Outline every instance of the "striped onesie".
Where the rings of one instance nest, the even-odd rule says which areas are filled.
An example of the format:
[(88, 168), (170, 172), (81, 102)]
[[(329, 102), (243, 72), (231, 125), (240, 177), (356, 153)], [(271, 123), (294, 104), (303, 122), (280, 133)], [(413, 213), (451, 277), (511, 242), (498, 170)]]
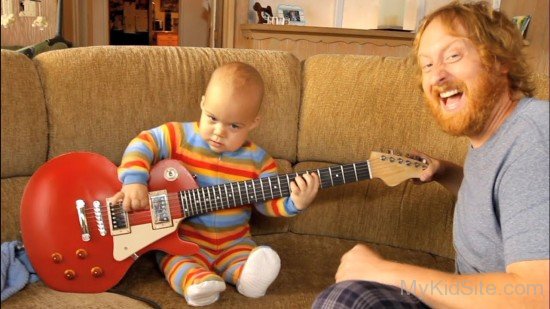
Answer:
[[(201, 187), (276, 175), (277, 167), (274, 159), (254, 143), (248, 141), (240, 148), (233, 152), (217, 153), (211, 150), (206, 141), (200, 136), (198, 122), (179, 123), (171, 122), (152, 129), (142, 132), (130, 142), (124, 153), (118, 172), (119, 178), (123, 184), (139, 183), (147, 184), (150, 167), (160, 160), (169, 158), (181, 161), (188, 171), (196, 176), (197, 183)], [(251, 239), (249, 221), (251, 214), (251, 205), (245, 205), (236, 208), (221, 210), (185, 219), (179, 227), (179, 234), (182, 239), (196, 243), (200, 248), (199, 253), (191, 256), (173, 256), (162, 253), (157, 255), (159, 265), (167, 280), (175, 291), (182, 295), (188, 286), (210, 280), (224, 281), (236, 285), (245, 262), (256, 245)], [(293, 216), (299, 212), (290, 198), (286, 197), (254, 204), (259, 213), (269, 216)]]

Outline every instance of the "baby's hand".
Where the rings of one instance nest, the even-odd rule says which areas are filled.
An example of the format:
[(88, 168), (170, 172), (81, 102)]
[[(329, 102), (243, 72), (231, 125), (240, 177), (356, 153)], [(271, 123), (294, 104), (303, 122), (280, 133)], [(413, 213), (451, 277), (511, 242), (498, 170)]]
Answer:
[(298, 175), (291, 184), (291, 198), (295, 205), (297, 209), (302, 210), (308, 207), (309, 205), (314, 199), (318, 191), (320, 181), (318, 175), (314, 173), (306, 173), (301, 176)]
[(123, 209), (127, 212), (135, 210), (140, 210), (149, 208), (149, 197), (147, 185), (136, 183), (132, 184), (123, 185), (120, 192), (116, 193), (113, 197), (106, 199), (115, 203), (120, 200), (122, 200)]

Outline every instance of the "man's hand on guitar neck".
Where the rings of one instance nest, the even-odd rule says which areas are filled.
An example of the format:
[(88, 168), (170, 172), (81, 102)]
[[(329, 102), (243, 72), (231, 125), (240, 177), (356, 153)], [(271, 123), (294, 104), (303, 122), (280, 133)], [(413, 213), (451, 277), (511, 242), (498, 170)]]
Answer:
[(415, 179), (414, 183), (420, 184), (435, 181), (439, 183), (453, 194), (457, 196), (463, 177), (463, 167), (449, 161), (436, 159), (424, 153), (414, 150), (411, 154), (419, 158), (429, 165), (420, 175), (420, 179)]
[(123, 209), (127, 212), (138, 210), (144, 210), (149, 208), (149, 196), (148, 187), (143, 184), (136, 183), (132, 184), (123, 185), (120, 191), (113, 196), (107, 199), (115, 204), (118, 201), (122, 201)]

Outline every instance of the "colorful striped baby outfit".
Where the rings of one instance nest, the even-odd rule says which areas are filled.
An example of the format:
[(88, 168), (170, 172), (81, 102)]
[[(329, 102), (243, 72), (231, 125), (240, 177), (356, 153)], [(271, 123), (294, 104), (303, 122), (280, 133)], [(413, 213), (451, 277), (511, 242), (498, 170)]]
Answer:
[[(246, 142), (238, 151), (219, 153), (212, 151), (206, 141), (200, 136), (198, 122), (179, 123), (171, 122), (152, 129), (142, 132), (130, 142), (124, 153), (121, 164), (118, 170), (119, 178), (124, 184), (139, 183), (146, 184), (149, 178), (149, 170), (157, 162), (163, 159), (176, 159), (182, 162), (189, 172), (195, 175), (198, 185), (202, 187), (276, 175), (277, 169), (275, 161), (261, 148), (251, 142)], [(160, 266), (173, 289), (183, 295), (187, 286), (209, 280), (223, 280), (234, 285), (237, 282), (243, 265), (249, 254), (257, 246), (250, 238), (250, 228), (248, 223), (251, 215), (251, 204), (234, 208), (221, 210), (189, 218), (182, 222), (179, 229), (180, 238), (198, 244), (202, 250), (194, 256), (179, 256), (159, 255)], [(299, 212), (290, 198), (286, 197), (260, 203), (254, 205), (259, 212), (268, 216), (293, 216)]]

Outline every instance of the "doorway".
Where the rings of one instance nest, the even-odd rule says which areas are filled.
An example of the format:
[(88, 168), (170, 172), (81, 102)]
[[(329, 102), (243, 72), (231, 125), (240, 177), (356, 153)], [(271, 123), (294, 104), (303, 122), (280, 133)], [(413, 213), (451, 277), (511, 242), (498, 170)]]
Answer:
[(180, 19), (179, 10), (180, 5), (178, 0), (109, 0), (109, 45), (146, 45), (179, 46), (179, 23)]

